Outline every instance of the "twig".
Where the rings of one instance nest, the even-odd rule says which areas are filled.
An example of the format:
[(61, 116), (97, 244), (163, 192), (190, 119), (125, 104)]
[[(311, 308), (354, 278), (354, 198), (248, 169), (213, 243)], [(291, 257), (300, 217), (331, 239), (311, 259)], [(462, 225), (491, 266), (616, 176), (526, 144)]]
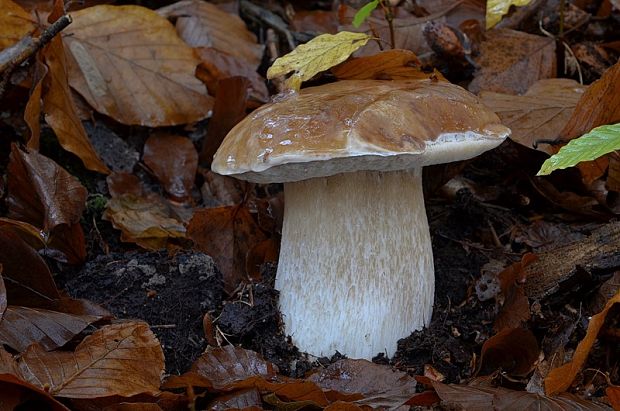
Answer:
[(0, 82), (0, 99), (3, 95), (7, 85), (14, 70), (20, 65), (32, 56), (72, 22), (70, 15), (64, 15), (44, 30), (38, 38), (33, 38), (29, 36), (24, 37), (16, 44), (0, 52), (0, 75), (2, 75)]

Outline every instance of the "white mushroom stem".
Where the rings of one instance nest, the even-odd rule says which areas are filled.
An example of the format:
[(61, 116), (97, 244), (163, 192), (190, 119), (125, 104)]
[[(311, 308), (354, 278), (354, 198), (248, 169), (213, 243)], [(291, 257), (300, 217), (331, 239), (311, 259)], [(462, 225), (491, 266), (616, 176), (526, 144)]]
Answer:
[(381, 351), (391, 357), (396, 351), (397, 341), (430, 322), (434, 295), (434, 273), (430, 235), (425, 210), (421, 178), (422, 168), (408, 171), (384, 172), (365, 171), (341, 174), (285, 184), (285, 209), (281, 250), (275, 287), (280, 291), (280, 306), (287, 333), (300, 350), (318, 356), (331, 356), (336, 350), (352, 358), (371, 358)]

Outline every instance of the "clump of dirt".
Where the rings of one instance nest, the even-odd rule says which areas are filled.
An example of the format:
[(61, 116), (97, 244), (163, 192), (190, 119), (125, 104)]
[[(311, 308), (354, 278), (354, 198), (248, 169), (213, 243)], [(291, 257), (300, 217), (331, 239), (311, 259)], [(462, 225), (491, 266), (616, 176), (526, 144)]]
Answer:
[(72, 297), (87, 299), (100, 304), (119, 318), (131, 318), (142, 319), (148, 323), (161, 342), (166, 359), (166, 369), (168, 373), (181, 373), (187, 371), (195, 359), (202, 353), (206, 346), (202, 322), (203, 317), (206, 312), (218, 310), (222, 306), (223, 291), (222, 278), (211, 257), (201, 252), (181, 252), (171, 257), (167, 252), (125, 252), (99, 256), (89, 262), (75, 275), (70, 278), (66, 275), (60, 277), (59, 281)]

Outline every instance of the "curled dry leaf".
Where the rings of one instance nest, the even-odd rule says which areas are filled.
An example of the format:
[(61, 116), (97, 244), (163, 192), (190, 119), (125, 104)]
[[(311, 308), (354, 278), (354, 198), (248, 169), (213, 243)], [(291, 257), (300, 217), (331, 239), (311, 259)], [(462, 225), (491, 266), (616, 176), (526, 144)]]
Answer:
[[(70, 411), (67, 407), (53, 398), (51, 394), (43, 389), (22, 380), (12, 373), (8, 374), (0, 373), (0, 392), (3, 396), (0, 399), (0, 407), (4, 410), (31, 409), (35, 406), (39, 409), (55, 411)], [(0, 356), (1, 361), (2, 355)]]
[(32, 16), (27, 11), (11, 0), (0, 0), (0, 10), (3, 10), (0, 14), (0, 26), (2, 29), (0, 35), (0, 50), (4, 49), (16, 43), (36, 28)]
[(127, 397), (143, 393), (154, 394), (158, 392), (161, 376), (164, 370), (164, 357), (160, 344), (146, 323), (138, 322), (125, 322), (104, 327), (84, 339), (76, 348), (74, 352), (46, 352), (38, 345), (32, 345), (20, 357), (18, 365), (25, 380), (40, 387), (45, 387), (52, 395), (68, 398), (92, 398), (118, 395)]
[(530, 86), (540, 79), (556, 77), (555, 54), (555, 43), (553, 39), (507, 29), (496, 29), (487, 33), (487, 40), (482, 42), (480, 54), (475, 60), (480, 67), (474, 75), (474, 79), (467, 88), (472, 92), (477, 93), (483, 90), (512, 94), (524, 94)]
[(215, 5), (207, 2), (196, 0), (183, 0), (159, 9), (158, 14), (170, 18), (176, 18), (176, 28), (181, 38), (192, 47), (211, 47), (229, 53), (250, 65), (252, 70), (256, 70), (262, 58), (263, 52), (263, 46), (257, 43), (255, 35), (247, 29), (244, 22), (239, 16), (228, 13), (222, 10)]
[(133, 242), (147, 249), (157, 250), (167, 246), (169, 239), (185, 237), (186, 229), (180, 220), (173, 218), (170, 206), (164, 199), (157, 194), (144, 190), (139, 181), (134, 175), (123, 173), (112, 173), (107, 179), (112, 198), (107, 204), (103, 219), (112, 223), (115, 228), (121, 230), (121, 241)]
[(564, 391), (568, 389), (585, 362), (591, 349), (597, 338), (600, 330), (604, 323), (608, 312), (616, 303), (620, 303), (620, 291), (618, 291), (615, 296), (609, 300), (602, 311), (591, 317), (586, 334), (575, 350), (574, 354), (571, 361), (561, 366), (550, 371), (544, 382), (546, 395), (553, 395)]
[(63, 346), (92, 323), (96, 321), (101, 317), (85, 315), (77, 316), (49, 310), (16, 306), (8, 306), (0, 323), (0, 343), (4, 344), (19, 352), (23, 351), (31, 344), (38, 343), (46, 350), (53, 350)]
[(56, 286), (51, 273), (45, 262), (39, 254), (15, 232), (11, 226), (4, 225), (0, 221), (0, 262), (8, 299), (14, 304), (37, 306), (61, 297)]
[(213, 100), (206, 93), (205, 86), (193, 75), (199, 60), (192, 49), (180, 39), (169, 22), (155, 12), (143, 7), (101, 5), (78, 11), (72, 14), (74, 21), (65, 31), (63, 39), (68, 54), (70, 84), (98, 111), (124, 124), (149, 126), (154, 127), (194, 122), (209, 116)]
[(395, 409), (402, 405), (416, 393), (416, 380), (404, 372), (394, 371), (391, 367), (372, 363), (366, 360), (356, 360), (344, 359), (333, 364), (308, 378), (325, 391), (329, 400), (340, 400), (353, 401), (357, 404), (380, 409)]
[(162, 184), (165, 190), (174, 200), (183, 201), (189, 200), (194, 182), (198, 164), (198, 154), (192, 142), (188, 138), (181, 136), (157, 133), (148, 138), (144, 145), (143, 160), (147, 166), (151, 169), (157, 178)]
[(442, 74), (436, 70), (429, 73), (424, 72), (421, 68), (421, 63), (415, 54), (408, 50), (393, 50), (383, 51), (372, 56), (352, 58), (332, 68), (331, 71), (337, 78), (345, 80), (352, 79), (402, 80), (413, 79), (422, 79), (435, 78), (439, 80), (445, 80)]
[(501, 331), (486, 341), (483, 345), (481, 353), (479, 373), (483, 375), (487, 375), (499, 369), (513, 376), (524, 376), (530, 372), (539, 355), (539, 349), (537, 341), (535, 337), (531, 331), (520, 328), (508, 328)]
[[(48, 86), (43, 94), (43, 108), (46, 122), (52, 127), (59, 142), (64, 149), (77, 155), (83, 162), (86, 168), (106, 174), (110, 172), (108, 168), (101, 160), (92, 145), (80, 120), (76, 106), (72, 98), (67, 75), (67, 64), (64, 47), (61, 38), (57, 36), (43, 50), (44, 61), (48, 68), (48, 73), (44, 80), (44, 84)], [(36, 93), (32, 93), (31, 99), (37, 98)]]
[(7, 199), (10, 217), (25, 221), (49, 231), (55, 227), (62, 224), (70, 225), (79, 223), (85, 204), (87, 192), (78, 180), (52, 160), (34, 151), (23, 151), (13, 144), (8, 167), (9, 175), (8, 181), (9, 195)]
[[(557, 151), (549, 144), (559, 138), (562, 129), (570, 118), (576, 106), (586, 87), (571, 79), (542, 79), (533, 84), (524, 95), (518, 96), (487, 91), (481, 91), (480, 96), (484, 104), (492, 108), (501, 119), (503, 124), (509, 127), (512, 131), (510, 139), (529, 148), (536, 148), (549, 154), (553, 154)], [(537, 145), (540, 140), (544, 141)]]

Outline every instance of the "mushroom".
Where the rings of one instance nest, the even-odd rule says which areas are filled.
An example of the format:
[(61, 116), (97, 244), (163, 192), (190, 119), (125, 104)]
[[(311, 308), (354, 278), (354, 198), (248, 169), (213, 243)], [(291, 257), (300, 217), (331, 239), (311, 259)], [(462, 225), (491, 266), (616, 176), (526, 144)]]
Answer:
[(434, 272), (430, 234), (425, 211), (422, 184), (422, 166), (471, 158), (500, 144), (511, 131), (500, 124), (498, 117), (472, 94), (457, 85), (429, 80), (386, 81), (370, 80), (348, 80), (305, 89), (263, 106), (244, 119), (231, 130), (214, 156), (212, 169), (217, 173), (260, 183), (284, 182), (285, 207), (281, 247), (275, 286), (280, 292), (279, 304), (286, 331), (300, 350), (316, 356), (328, 356), (337, 351), (350, 357), (370, 359), (379, 352), (394, 355), (398, 340), (430, 323), (434, 298)]

